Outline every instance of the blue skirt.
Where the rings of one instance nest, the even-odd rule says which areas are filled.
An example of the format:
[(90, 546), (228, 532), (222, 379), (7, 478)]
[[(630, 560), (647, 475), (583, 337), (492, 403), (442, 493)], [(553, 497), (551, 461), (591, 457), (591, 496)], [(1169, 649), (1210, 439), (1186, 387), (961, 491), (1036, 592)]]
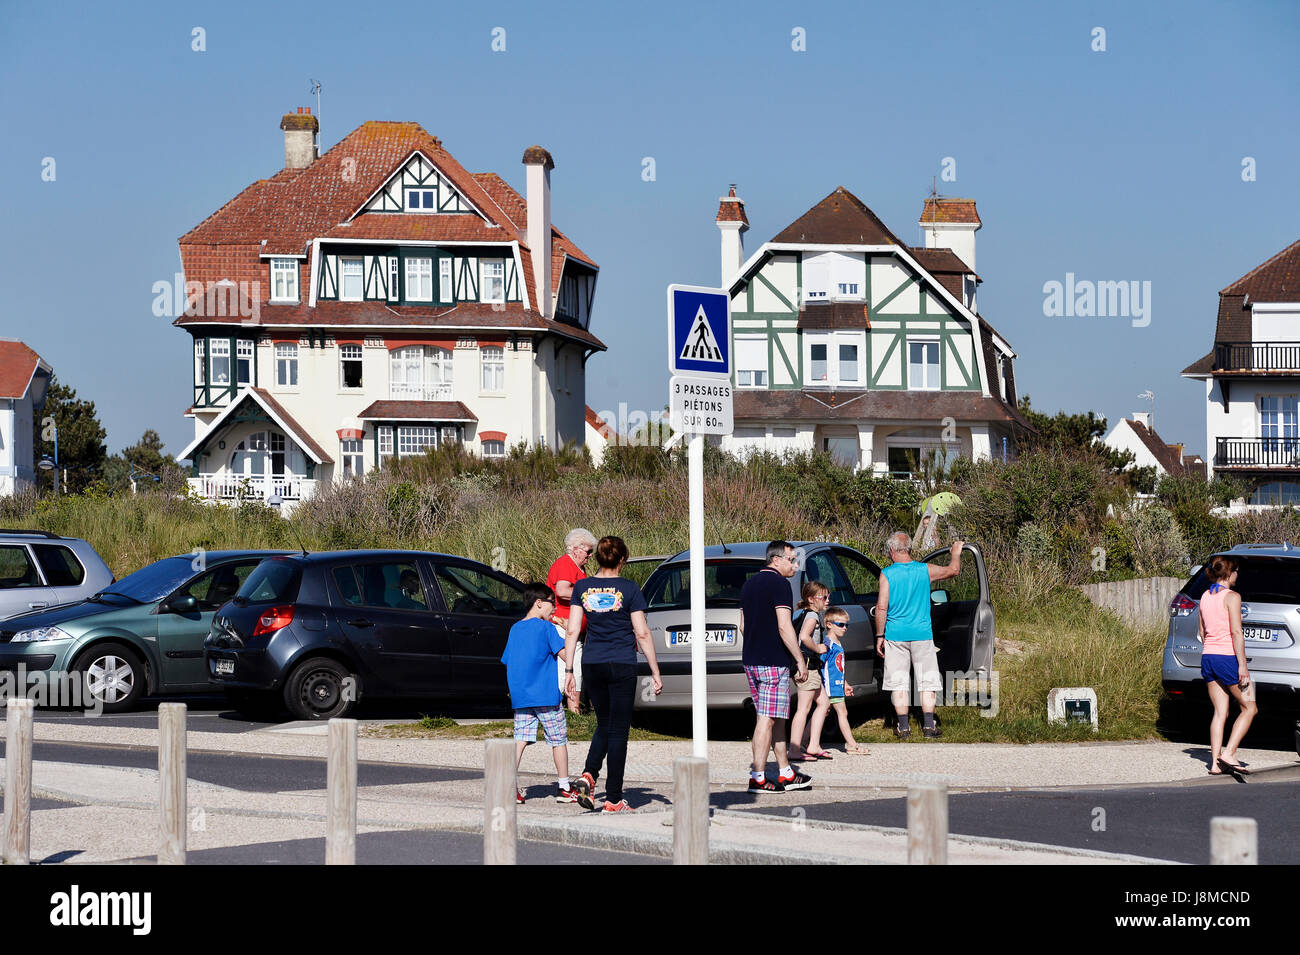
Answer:
[(1226, 689), (1239, 684), (1239, 672), (1237, 659), (1235, 655), (1203, 654), (1201, 658), (1201, 676), (1208, 683), (1217, 682)]

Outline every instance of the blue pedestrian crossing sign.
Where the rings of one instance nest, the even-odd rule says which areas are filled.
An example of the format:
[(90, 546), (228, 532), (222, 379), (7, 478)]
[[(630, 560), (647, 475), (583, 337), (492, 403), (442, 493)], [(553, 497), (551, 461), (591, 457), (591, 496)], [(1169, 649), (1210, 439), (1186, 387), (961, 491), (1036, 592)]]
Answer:
[(726, 290), (674, 284), (669, 286), (667, 292), (670, 373), (704, 377), (730, 378), (732, 371), (732, 359), (730, 347), (730, 298)]

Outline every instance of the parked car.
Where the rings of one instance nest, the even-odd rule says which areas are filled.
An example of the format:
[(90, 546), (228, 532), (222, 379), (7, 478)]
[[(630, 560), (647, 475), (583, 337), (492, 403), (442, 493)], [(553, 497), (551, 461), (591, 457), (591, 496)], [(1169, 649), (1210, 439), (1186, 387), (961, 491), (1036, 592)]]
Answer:
[[(831, 542), (795, 542), (800, 558), (799, 572), (789, 580), (795, 605), (806, 580), (819, 580), (830, 589), (830, 605), (844, 608), (851, 618), (845, 638), (846, 682), (853, 686), (856, 701), (879, 693), (882, 663), (876, 654), (873, 616), (879, 589), (880, 568), (872, 559), (849, 547)], [(741, 588), (765, 563), (766, 541), (706, 547), (705, 552), (706, 661), (709, 707), (738, 708), (751, 704), (742, 664), (743, 636), (739, 630)], [(962, 574), (933, 586), (932, 617), (941, 670), (948, 674), (993, 671), (994, 622), (984, 558), (977, 545), (966, 544)], [(660, 696), (638, 694), (638, 708), (689, 708), (691, 704), (690, 595), (689, 550), (666, 559), (646, 581), (647, 617), (664, 683)], [(921, 558), (928, 563), (950, 552), (944, 548)], [(641, 674), (649, 676), (648, 664), (641, 662)]]
[[(1206, 561), (1207, 566), (1215, 556), (1230, 556), (1238, 562), (1238, 578), (1233, 589), (1241, 595), (1243, 632), (1246, 659), (1262, 710), (1277, 709), (1300, 713), (1300, 548), (1286, 544), (1241, 544), (1212, 555)], [(1199, 599), (1211, 583), (1204, 567), (1198, 567), (1171, 602), (1169, 627), (1162, 664), (1162, 684), (1175, 701), (1205, 699), (1208, 694), (1200, 675), (1201, 643), (1199, 629)]]
[(282, 704), (295, 718), (316, 720), (345, 715), (362, 696), (508, 702), (505, 666), (500, 662), (510, 627), (524, 616), (523, 585), (514, 578), (468, 558), (422, 552), (371, 550), (284, 556), (267, 560), (253, 572), (231, 601), (216, 614), (206, 645), (207, 674), (242, 712), (258, 713)]
[(84, 540), (63, 537), (46, 531), (0, 529), (0, 621), (18, 614), (78, 601), (108, 587), (114, 580), (114, 575), (99, 554)]
[(0, 669), (14, 671), (21, 665), (28, 671), (59, 671), (82, 674), (86, 691), (110, 713), (132, 708), (143, 694), (210, 692), (202, 651), (214, 611), (231, 597), (263, 558), (283, 551), (216, 551), (169, 557), (149, 565), (77, 603), (12, 617), (0, 624)]

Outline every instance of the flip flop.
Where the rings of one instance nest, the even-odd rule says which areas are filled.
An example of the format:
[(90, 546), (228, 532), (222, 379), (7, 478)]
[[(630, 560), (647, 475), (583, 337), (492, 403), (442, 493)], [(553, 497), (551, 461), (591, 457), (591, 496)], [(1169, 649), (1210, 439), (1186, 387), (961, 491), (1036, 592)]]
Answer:
[(1251, 771), (1245, 767), (1239, 764), (1232, 763), (1220, 757), (1218, 761), (1219, 765), (1230, 772), (1236, 775), (1250, 775)]
[(832, 760), (835, 758), (827, 751), (824, 750), (814, 754), (810, 754), (811, 758), (819, 760)]
[(788, 756), (789, 762), (803, 762), (816, 759), (816, 755), (808, 754), (802, 754), (797, 756)]

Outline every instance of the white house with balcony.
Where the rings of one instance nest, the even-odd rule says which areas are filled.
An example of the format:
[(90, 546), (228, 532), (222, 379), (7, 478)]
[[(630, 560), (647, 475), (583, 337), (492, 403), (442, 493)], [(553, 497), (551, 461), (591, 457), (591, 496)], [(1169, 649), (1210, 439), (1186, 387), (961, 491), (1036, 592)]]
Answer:
[(177, 457), (191, 461), (191, 485), (200, 495), (217, 500), (278, 498), (290, 507), (324, 483), (360, 476), (389, 460), (454, 442), (486, 457), (501, 457), (514, 445), (583, 445), (586, 423), (585, 362), (604, 345), (589, 330), (598, 267), (550, 221), (551, 155), (536, 145), (524, 153), (526, 199), (494, 173), (468, 173), (436, 139), (415, 123), (367, 122), (319, 157), (317, 118), (302, 110), (283, 117), (286, 168), (256, 182), (179, 240), (186, 279), (186, 313), (174, 322), (192, 337), (194, 439)]
[(976, 309), (975, 232), (982, 226), (973, 200), (932, 197), (925, 201), (921, 219), (926, 247), (907, 246), (858, 198), (841, 186), (746, 259), (742, 239), (749, 226), (744, 204), (733, 188), (721, 201), (716, 221), (721, 233), (722, 286), (731, 291), (735, 431), (721, 441), (723, 449), (742, 454), (758, 449), (828, 452), (839, 463), (883, 474), (911, 476), (929, 459), (1011, 457), (1028, 423), (1018, 411), (1011, 346)]
[(1218, 313), (1212, 351), (1182, 371), (1183, 376), (1203, 383), (1205, 389), (1207, 465), (1211, 476), (1233, 476), (1248, 483), (1249, 495), (1234, 504), (1234, 510), (1300, 504), (1300, 244), (1298, 240), (1219, 292)]

